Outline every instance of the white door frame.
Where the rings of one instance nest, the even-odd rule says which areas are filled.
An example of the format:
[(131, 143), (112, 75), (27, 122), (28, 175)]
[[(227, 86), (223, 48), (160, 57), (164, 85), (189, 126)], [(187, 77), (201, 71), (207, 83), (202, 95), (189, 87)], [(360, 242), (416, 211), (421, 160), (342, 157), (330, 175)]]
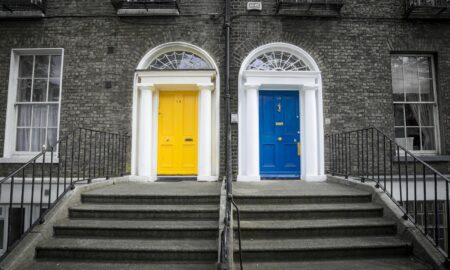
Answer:
[[(301, 159), (301, 179), (308, 181), (324, 181), (326, 177), (324, 171), (324, 142), (323, 119), (322, 90), (322, 83), (321, 74), (317, 65), (310, 55), (301, 49), (293, 45), (284, 43), (272, 43), (260, 47), (251, 52), (243, 62), (239, 75), (239, 142), (238, 181), (260, 181), (259, 120), (259, 90), (288, 90), (299, 91), (300, 103), (300, 130), (302, 154)], [(289, 52), (301, 59), (309, 66), (311, 71), (269, 71), (247, 70), (247, 67), (252, 60), (263, 53), (272, 50), (280, 50)]]
[[(157, 177), (158, 116), (159, 94), (162, 91), (198, 91), (198, 124), (198, 181), (217, 181), (219, 173), (219, 139), (220, 133), (219, 112), (220, 80), (217, 67), (210, 56), (204, 51), (193, 45), (180, 42), (162, 44), (149, 52), (140, 63), (135, 74), (133, 93), (133, 108), (131, 166), (131, 174), (133, 178), (141, 180), (155, 181)], [(163, 53), (171, 50), (181, 50), (194, 52), (212, 65), (215, 70), (185, 70), (151, 71), (145, 70), (153, 59)]]

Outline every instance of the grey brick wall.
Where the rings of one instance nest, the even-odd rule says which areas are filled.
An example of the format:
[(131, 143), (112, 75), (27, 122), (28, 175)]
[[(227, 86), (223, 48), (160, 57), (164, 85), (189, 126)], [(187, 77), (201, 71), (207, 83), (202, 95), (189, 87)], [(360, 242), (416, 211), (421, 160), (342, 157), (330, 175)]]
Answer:
[[(330, 119), (330, 124), (325, 126), (326, 133), (372, 126), (376, 126), (392, 134), (393, 114), (390, 63), (390, 53), (397, 52), (433, 53), (437, 59), (439, 107), (442, 154), (450, 154), (450, 45), (450, 21), (414, 20), (404, 20), (404, 2), (400, 0), (346, 0), (340, 17), (334, 18), (279, 16), (275, 14), (275, 0), (263, 0), (263, 11), (259, 13), (248, 13), (245, 9), (247, 1), (233, 0), (231, 88), (232, 96), (232, 111), (237, 112), (238, 101), (237, 96), (238, 74), (241, 63), (250, 51), (261, 45), (271, 42), (287, 42), (301, 47), (313, 56), (322, 72), (324, 91), (324, 117)], [(224, 65), (223, 1), (213, 0), (181, 0), (181, 17), (118, 18), (109, 0), (62, 0), (48, 0), (48, 17), (40, 20), (0, 20), (0, 155), (3, 150), (6, 105), (11, 48), (33, 48), (56, 47), (65, 49), (62, 101), (61, 135), (76, 126), (116, 132), (131, 131), (132, 84), (135, 69), (139, 61), (150, 49), (165, 42), (182, 41), (194, 44), (208, 51), (216, 61), (223, 75)], [(237, 125), (233, 129), (233, 165), (235, 175), (237, 171)], [(0, 164), (0, 176), (11, 169), (11, 165)], [(222, 113), (221, 138), (223, 143), (224, 116)], [(223, 175), (224, 160), (222, 144), (221, 171)], [(105, 81), (111, 81), (112, 86), (109, 90), (105, 88)], [(110, 46), (114, 47), (114, 53), (108, 54), (106, 49)], [(220, 108), (224, 112), (224, 102)]]

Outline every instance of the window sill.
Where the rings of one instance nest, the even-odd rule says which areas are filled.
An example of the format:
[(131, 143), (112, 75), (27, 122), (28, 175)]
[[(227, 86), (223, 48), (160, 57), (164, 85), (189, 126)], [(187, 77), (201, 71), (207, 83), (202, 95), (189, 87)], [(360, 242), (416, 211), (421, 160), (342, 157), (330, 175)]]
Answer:
[[(416, 155), (418, 158), (425, 162), (449, 162), (450, 160), (450, 156), (448, 155)], [(393, 163), (400, 162), (405, 162), (405, 158), (406, 157), (402, 156), (398, 159), (398, 157), (396, 156), (393, 161), (395, 162)], [(406, 159), (407, 162), (412, 162), (415, 160), (410, 156), (409, 155)]]
[[(0, 158), (0, 164), (24, 164), (28, 162), (36, 156), (34, 155), (32, 156), (20, 156), (4, 157)], [(49, 155), (47, 155), (45, 160), (45, 164), (51, 164)], [(59, 162), (57, 157), (55, 154), (53, 158), (53, 163), (57, 163)], [(42, 157), (41, 157), (36, 160), (36, 163), (42, 163)]]

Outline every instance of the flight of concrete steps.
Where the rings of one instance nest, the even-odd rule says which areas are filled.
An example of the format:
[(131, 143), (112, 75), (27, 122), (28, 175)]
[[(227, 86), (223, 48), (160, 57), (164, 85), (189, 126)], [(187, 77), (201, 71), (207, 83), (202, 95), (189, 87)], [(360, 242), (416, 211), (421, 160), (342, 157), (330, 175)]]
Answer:
[[(362, 269), (366, 270), (377, 269), (432, 269), (411, 255), (411, 245), (398, 237), (395, 222), (383, 216), (383, 208), (373, 203), (369, 193), (332, 183), (298, 183), (275, 181), (265, 183), (235, 183), (234, 198), (241, 211), (241, 233), (244, 270), (262, 269), (311, 269), (315, 270), (326, 269)], [(238, 270), (239, 260), (237, 230), (235, 230), (234, 260)], [(236, 214), (234, 224), (237, 229)]]
[(118, 184), (105, 188), (82, 194), (82, 203), (69, 209), (69, 218), (60, 222), (54, 226), (54, 236), (36, 247), (36, 260), (27, 268), (39, 270), (68, 269), (106, 269), (110, 270), (127, 269), (133, 270), (138, 269), (190, 269), (194, 270), (215, 269), (218, 253), (218, 228), (220, 183), (207, 183), (201, 184), (194, 182), (190, 183), (156, 183), (147, 185), (134, 183)]

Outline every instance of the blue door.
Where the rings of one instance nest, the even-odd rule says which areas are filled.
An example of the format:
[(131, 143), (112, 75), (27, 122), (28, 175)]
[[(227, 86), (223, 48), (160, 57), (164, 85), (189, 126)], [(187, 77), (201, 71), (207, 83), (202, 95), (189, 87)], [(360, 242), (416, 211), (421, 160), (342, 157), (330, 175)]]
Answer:
[(300, 126), (299, 103), (299, 95), (298, 91), (260, 91), (259, 98), (260, 154), (260, 169), (261, 177), (266, 178), (300, 178)]

